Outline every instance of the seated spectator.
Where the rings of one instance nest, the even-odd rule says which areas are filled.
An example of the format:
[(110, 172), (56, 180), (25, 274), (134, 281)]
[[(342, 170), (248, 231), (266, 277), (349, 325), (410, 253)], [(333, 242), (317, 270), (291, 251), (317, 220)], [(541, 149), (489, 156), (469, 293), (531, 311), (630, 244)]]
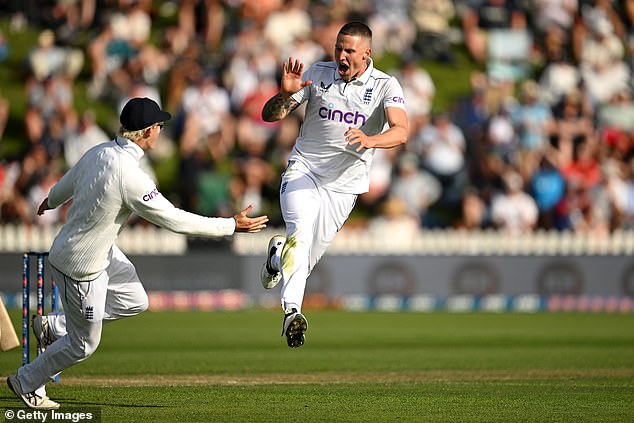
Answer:
[(110, 137), (97, 125), (95, 113), (91, 110), (87, 110), (80, 116), (77, 130), (66, 134), (64, 140), (64, 155), (67, 167), (74, 166), (84, 153), (94, 146), (110, 140)]
[[(435, 205), (434, 215), (444, 220), (448, 216), (457, 211), (462, 200), (462, 193), (467, 183), (466, 150), (466, 142), (463, 134), (459, 127), (453, 123), (447, 113), (440, 113), (434, 118), (433, 123), (421, 130), (410, 143), (410, 149), (420, 157), (422, 167), (433, 175), (442, 185), (442, 196)], [(447, 221), (438, 223), (441, 227), (452, 223)]]
[(92, 70), (92, 77), (88, 93), (94, 99), (100, 98), (104, 93), (112, 75), (129, 61), (139, 54), (141, 50), (148, 41), (150, 36), (152, 21), (144, 5), (139, 0), (133, 0), (128, 2), (122, 2), (115, 11), (107, 17), (107, 23), (97, 37), (93, 38), (88, 46), (87, 51), (91, 60)]
[(358, 199), (359, 203), (372, 212), (376, 212), (376, 206), (381, 204), (389, 193), (390, 189), (394, 182), (396, 163), (401, 153), (402, 148), (395, 148), (391, 149), (377, 149), (374, 155), (372, 165), (369, 172), (369, 186), (368, 191), (359, 195)]
[(623, 90), (613, 95), (609, 101), (598, 106), (597, 117), (597, 125), (601, 128), (612, 128), (621, 130), (630, 133), (634, 133), (634, 119), (631, 117), (634, 116), (634, 103), (630, 90)]
[(565, 182), (563, 177), (556, 165), (545, 153), (541, 158), (538, 169), (534, 172), (530, 178), (530, 193), (535, 200), (539, 212), (538, 227), (549, 230), (556, 227), (556, 207), (562, 199), (565, 193)]
[(451, 30), (450, 22), (454, 17), (456, 12), (452, 0), (414, 0), (410, 2), (410, 16), (416, 26), (416, 36), (413, 47), (413, 52), (415, 57), (429, 60), (437, 60), (442, 62), (453, 63), (455, 58), (451, 50), (450, 32)]
[(611, 227), (615, 228), (630, 229), (634, 229), (634, 175), (632, 167), (632, 162), (616, 161), (612, 161), (604, 164), (605, 184), (606, 194), (610, 205), (611, 217)]
[(77, 122), (77, 114), (74, 108), (72, 82), (66, 78), (56, 75), (51, 75), (41, 82), (32, 79), (26, 84), (27, 108), (24, 118), (27, 132), (27, 137), (31, 144), (40, 144), (45, 146), (50, 156), (57, 157), (61, 155), (64, 133), (75, 127)]
[(189, 40), (200, 40), (206, 51), (211, 52), (217, 52), (221, 46), (223, 32), (227, 25), (231, 25), (231, 19), (224, 2), (217, 1), (182, 0), (178, 2), (178, 32), (180, 32)]
[(583, 99), (579, 91), (575, 90), (564, 97), (563, 101), (557, 108), (556, 116), (551, 130), (550, 139), (552, 145), (557, 152), (558, 158), (558, 167), (563, 168), (573, 161), (574, 152), (580, 144), (596, 142), (595, 129), (591, 116), (589, 116), (588, 107), (584, 106)]
[(531, 14), (536, 34), (542, 39), (547, 38), (547, 34), (555, 28), (566, 33), (571, 32), (575, 16), (578, 11), (578, 0), (536, 0), (532, 2)]
[(50, 17), (43, 16), (44, 20), (49, 19), (44, 25), (55, 29), (55, 32), (60, 41), (66, 44), (72, 44), (75, 37), (81, 36), (82, 32), (90, 29), (95, 20), (95, 15), (97, 11), (97, 0), (71, 0), (69, 1), (57, 1), (50, 12)]
[(465, 191), (462, 202), (460, 218), (456, 222), (455, 227), (456, 229), (465, 230), (476, 230), (488, 227), (490, 216), (485, 202), (475, 187), (468, 187)]
[(2, 141), (4, 133), (8, 120), (10, 107), (9, 102), (7, 98), (0, 95), (0, 142)]
[(451, 120), (449, 115), (445, 113), (440, 113), (435, 118), (432, 123), (424, 128), (417, 134), (412, 147), (417, 154), (421, 157), (423, 167), (430, 172), (440, 180), (444, 188), (449, 188), (459, 181), (458, 175), (465, 169), (465, 153), (466, 145), (464, 136), (461, 130)]
[(602, 172), (601, 167), (598, 161), (597, 154), (596, 144), (589, 140), (585, 140), (574, 147), (573, 160), (561, 167), (561, 172), (564, 178), (567, 182), (586, 190), (590, 190), (598, 186), (602, 181)]
[(416, 34), (415, 26), (409, 17), (409, 11), (408, 0), (373, 0), (369, 2), (372, 5), (370, 14), (368, 18), (368, 23), (373, 32), (373, 40), (372, 44), (373, 54), (379, 56), (389, 52), (400, 56), (411, 54), (411, 47), (414, 41)]
[(565, 195), (556, 208), (557, 214), (557, 228), (561, 230), (568, 230), (576, 233), (597, 235), (602, 237), (607, 235), (610, 230), (610, 204), (608, 196), (603, 186), (599, 185), (593, 189), (586, 188), (574, 179), (567, 181)]
[(179, 189), (182, 205), (186, 209), (192, 211), (197, 210), (199, 193), (197, 191), (198, 179), (206, 172), (212, 170), (224, 161), (234, 144), (235, 122), (230, 112), (229, 96), (225, 88), (218, 84), (217, 76), (211, 72), (206, 72), (195, 83), (184, 90), (177, 120), (182, 124), (180, 132), (177, 136), (181, 161), (181, 171)]
[(53, 75), (62, 75), (74, 80), (81, 70), (84, 60), (84, 56), (82, 51), (74, 48), (57, 46), (55, 36), (53, 31), (49, 29), (45, 29), (38, 35), (38, 43), (28, 54), (27, 59), (29, 71), (38, 81), (42, 81)]
[(404, 243), (413, 238), (418, 232), (420, 228), (419, 220), (408, 212), (407, 207), (401, 199), (392, 197), (388, 197), (381, 205), (380, 212), (370, 218), (368, 225), (368, 231), (384, 237), (389, 234), (389, 238)]
[(538, 209), (534, 199), (529, 194), (524, 191), (524, 183), (520, 174), (514, 171), (510, 171), (505, 174), (503, 179), (505, 190), (494, 197), (491, 206), (491, 217), (493, 225), (501, 231), (511, 234), (517, 234), (526, 233), (532, 231), (536, 226), (538, 218)]
[(182, 98), (181, 108), (183, 127), (179, 143), (182, 156), (190, 154), (193, 149), (202, 148), (207, 149), (211, 155), (212, 161), (217, 163), (225, 157), (228, 151), (233, 145), (233, 132), (232, 117), (230, 113), (230, 106), (229, 95), (226, 89), (218, 84), (218, 77), (212, 72), (207, 72), (193, 85), (185, 89)]
[(424, 68), (420, 66), (411, 58), (405, 58), (399, 70), (394, 72), (395, 76), (401, 84), (408, 107), (408, 113), (410, 134), (414, 135), (429, 123), (431, 109), (433, 100), (435, 93), (435, 85), (430, 75)]
[(6, 61), (9, 55), (10, 47), (7, 39), (2, 31), (0, 29), (0, 62)]
[(511, 112), (519, 139), (519, 147), (523, 157), (536, 155), (540, 156), (548, 146), (548, 136), (554, 123), (553, 117), (550, 107), (540, 100), (540, 90), (538, 84), (532, 80), (527, 80), (520, 85), (519, 103)]
[(17, 188), (16, 184), (21, 174), (21, 164), (19, 160), (14, 160), (10, 161), (0, 161), (0, 223), (17, 223), (30, 224), (28, 203), (25, 198)]
[(172, 28), (166, 35), (165, 43), (167, 44), (172, 60), (171, 66), (167, 73), (166, 105), (168, 110), (178, 110), (181, 104), (183, 94), (186, 88), (196, 84), (200, 79), (204, 72), (202, 61), (203, 46), (195, 40), (188, 40), (178, 28)]
[(389, 197), (398, 199), (404, 204), (407, 213), (421, 222), (425, 221), (425, 216), (429, 207), (440, 198), (442, 191), (441, 185), (437, 179), (429, 173), (419, 168), (418, 157), (412, 153), (404, 153), (398, 158), (397, 173), (389, 189)]
[(305, 39), (310, 36), (312, 28), (311, 18), (307, 11), (308, 0), (286, 0), (280, 9), (272, 12), (266, 19), (263, 30), (263, 34), (272, 44), (279, 51), (283, 51), (287, 52), (297, 39)]
[(514, 123), (510, 111), (511, 106), (507, 104), (502, 103), (490, 116), (487, 123), (486, 139), (491, 152), (501, 158), (507, 164), (517, 163), (518, 159), (518, 141)]
[(544, 67), (539, 79), (539, 90), (542, 98), (549, 106), (553, 107), (562, 100), (565, 95), (578, 87), (581, 82), (581, 76), (578, 66), (570, 59), (569, 54), (564, 45), (558, 43), (554, 46), (549, 45), (550, 39), (548, 39), (545, 49), (545, 62)]
[(630, 81), (630, 70), (624, 61), (625, 51), (622, 41), (614, 32), (613, 24), (605, 17), (599, 16), (593, 16), (591, 21), (587, 23), (590, 29), (586, 34), (581, 43), (579, 56), (580, 72), (584, 82), (594, 99), (600, 103), (608, 101), (612, 96), (619, 92), (627, 89)]
[(483, 0), (465, 8), (461, 17), (466, 46), (470, 54), (478, 63), (486, 64), (489, 75), (502, 79), (516, 80), (525, 76), (525, 66), (531, 50), (531, 43), (530, 34), (527, 29), (527, 20), (526, 13), (511, 0)]

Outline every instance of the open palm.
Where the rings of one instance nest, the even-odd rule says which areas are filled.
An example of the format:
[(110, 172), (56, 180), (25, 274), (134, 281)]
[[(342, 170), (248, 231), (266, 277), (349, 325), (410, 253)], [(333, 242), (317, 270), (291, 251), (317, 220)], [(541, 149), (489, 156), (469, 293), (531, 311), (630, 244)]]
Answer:
[(312, 83), (312, 81), (302, 81), (302, 77), (304, 66), (302, 62), (297, 59), (293, 61), (293, 57), (289, 57), (288, 62), (283, 64), (283, 69), (281, 81), (281, 90), (290, 95), (294, 94), (306, 86)]

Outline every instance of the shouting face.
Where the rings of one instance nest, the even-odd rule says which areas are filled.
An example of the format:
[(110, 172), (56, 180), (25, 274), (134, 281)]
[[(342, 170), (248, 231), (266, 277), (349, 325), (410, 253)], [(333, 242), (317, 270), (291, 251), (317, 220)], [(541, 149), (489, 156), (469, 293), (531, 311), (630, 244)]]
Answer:
[(368, 59), (371, 54), (371, 49), (369, 39), (358, 35), (345, 35), (339, 34), (335, 46), (334, 58), (337, 64), (339, 76), (345, 81), (349, 82), (359, 77), (368, 67)]

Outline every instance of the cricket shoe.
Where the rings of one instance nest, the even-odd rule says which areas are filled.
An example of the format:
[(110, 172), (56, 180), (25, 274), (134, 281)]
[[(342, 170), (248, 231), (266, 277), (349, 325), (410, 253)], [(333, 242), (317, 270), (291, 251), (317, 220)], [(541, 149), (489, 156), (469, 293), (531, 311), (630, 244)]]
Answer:
[(21, 387), (16, 375), (10, 375), (7, 379), (7, 386), (22, 400), (24, 404), (30, 408), (40, 410), (50, 410), (59, 408), (60, 404), (52, 400), (46, 396), (40, 396), (34, 393), (36, 392), (25, 393), (21, 393)]
[(276, 271), (271, 265), (271, 258), (276, 255), (278, 249), (282, 248), (285, 242), (285, 237), (280, 235), (275, 235), (270, 239), (267, 250), (268, 254), (266, 262), (263, 265), (261, 271), (261, 283), (265, 289), (272, 289), (281, 281), (282, 275), (280, 271)]
[(302, 346), (305, 341), (305, 336), (304, 334), (307, 330), (307, 321), (304, 315), (297, 311), (294, 307), (289, 313), (285, 314), (282, 335), (286, 335), (287, 343), (290, 348), (297, 348)]
[(32, 324), (33, 332), (37, 340), (37, 346), (39, 353), (43, 353), (49, 345), (55, 341), (52, 336), (49, 323), (47, 316), (37, 314), (32, 317)]

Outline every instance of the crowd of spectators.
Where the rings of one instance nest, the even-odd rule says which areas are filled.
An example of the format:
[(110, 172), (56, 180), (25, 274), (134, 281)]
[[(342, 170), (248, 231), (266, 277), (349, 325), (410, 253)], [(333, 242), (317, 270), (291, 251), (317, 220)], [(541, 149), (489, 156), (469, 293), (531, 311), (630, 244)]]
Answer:
[[(371, 226), (479, 229), (494, 228), (511, 233), (550, 229), (600, 234), (634, 225), (634, 103), (632, 98), (634, 55), (634, 0), (172, 0), (69, 0), (55, 2), (49, 10), (30, 0), (0, 3), (13, 31), (30, 25), (42, 31), (24, 62), (26, 110), (24, 117), (24, 153), (18, 159), (0, 161), (0, 221), (42, 225), (63, 219), (63, 211), (46, 219), (35, 219), (34, 209), (57, 178), (91, 146), (114, 137), (116, 123), (100, 127), (92, 110), (76, 110), (73, 97), (81, 77), (87, 98), (111, 105), (113, 121), (129, 97), (144, 96), (152, 98), (175, 115), (164, 133), (163, 146), (152, 153), (145, 164), (150, 172), (158, 161), (175, 154), (178, 164), (172, 191), (163, 193), (183, 208), (210, 215), (230, 215), (249, 203), (279, 226), (278, 181), (302, 120), (302, 109), (281, 123), (266, 123), (259, 118), (262, 105), (278, 88), (280, 65), (289, 55), (308, 63), (330, 59), (337, 31), (348, 20), (366, 20), (374, 31), (373, 57), (390, 54), (401, 59), (396, 69), (382, 69), (397, 76), (404, 88), (410, 123), (410, 141), (400, 149), (376, 151), (369, 192), (359, 197), (359, 222)], [(442, 111), (433, 108), (437, 89), (424, 64), (433, 61), (459, 67), (463, 48), (474, 71), (470, 76), (471, 92)], [(5, 130), (9, 104), (0, 98), (0, 138)], [(0, 61), (7, 43), (0, 33)]]

